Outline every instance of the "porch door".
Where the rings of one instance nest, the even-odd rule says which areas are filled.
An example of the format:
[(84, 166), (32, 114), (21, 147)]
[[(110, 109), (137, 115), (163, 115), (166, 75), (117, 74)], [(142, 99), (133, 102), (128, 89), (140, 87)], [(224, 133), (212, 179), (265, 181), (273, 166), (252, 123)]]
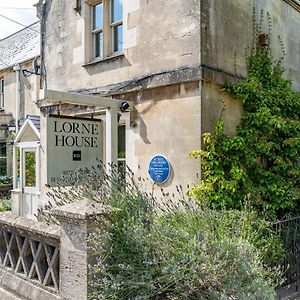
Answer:
[(36, 212), (37, 208), (37, 195), (38, 191), (37, 184), (37, 148), (21, 148), (22, 153), (21, 154), (21, 189), (22, 193), (21, 200), (21, 216), (32, 218)]

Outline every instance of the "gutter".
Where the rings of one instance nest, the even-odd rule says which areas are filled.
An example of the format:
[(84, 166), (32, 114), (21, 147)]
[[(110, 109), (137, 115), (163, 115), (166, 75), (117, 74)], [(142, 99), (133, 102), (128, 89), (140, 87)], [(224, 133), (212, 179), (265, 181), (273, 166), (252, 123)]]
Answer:
[(28, 59), (22, 61), (16, 62), (15, 63), (11, 65), (7, 65), (6, 67), (1, 69), (0, 67), (0, 72), (5, 71), (11, 68), (13, 68), (17, 65), (23, 64), (31, 61), (37, 58), (38, 57), (40, 57), (40, 55), (36, 55), (30, 58), (26, 58)]

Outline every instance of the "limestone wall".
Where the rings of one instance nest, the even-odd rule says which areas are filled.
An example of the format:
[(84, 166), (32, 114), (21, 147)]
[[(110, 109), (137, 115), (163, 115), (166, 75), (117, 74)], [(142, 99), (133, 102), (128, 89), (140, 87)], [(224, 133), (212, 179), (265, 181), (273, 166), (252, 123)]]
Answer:
[[(167, 183), (162, 186), (167, 190), (174, 191), (176, 186), (190, 184), (196, 181), (197, 175), (199, 172), (199, 163), (188, 157), (188, 154), (193, 150), (200, 147), (201, 124), (200, 115), (201, 108), (200, 101), (200, 91), (199, 82), (189, 83), (141, 92), (139, 94), (143, 100), (135, 106), (139, 116), (137, 119), (137, 127), (129, 130), (127, 144), (128, 142), (127, 161), (128, 165), (135, 173), (138, 178), (140, 176), (149, 180), (148, 186), (158, 190), (161, 188), (154, 185), (149, 178), (148, 171), (148, 165), (152, 157), (157, 154), (165, 155), (169, 159), (172, 169), (171, 176)], [(156, 93), (161, 96), (155, 96)]]
[(199, 65), (200, 61), (200, 0), (154, 0), (150, 1), (144, 0), (124, 0), (124, 55), (115, 58), (107, 59), (98, 62), (86, 61), (86, 52), (90, 51), (91, 45), (87, 42), (90, 31), (85, 26), (91, 22), (88, 16), (91, 8), (85, 1), (81, 1), (82, 7), (80, 15), (73, 10), (76, 1), (68, 0), (61, 1), (57, 0), (49, 0), (47, 6), (47, 11), (45, 27), (46, 31), (45, 48), (45, 56), (47, 80), (47, 88), (63, 91), (97, 87), (124, 81), (143, 75), (166, 70), (172, 70), (182, 66)]
[[(199, 164), (188, 157), (189, 152), (200, 146), (200, 41), (200, 0), (124, 0), (123, 16), (124, 36), (124, 54), (96, 61), (92, 59), (87, 59), (91, 47), (90, 38), (89, 15), (92, 9), (86, 2), (97, 3), (92, 1), (81, 1), (81, 9), (80, 14), (74, 11), (75, 2), (70, 0), (49, 0), (47, 4), (45, 22), (45, 51), (44, 56), (47, 88), (62, 91), (84, 90), (89, 93), (101, 94), (101, 88), (124, 83), (130, 81), (134, 82), (125, 93), (117, 88), (109, 94), (113, 97), (135, 102), (135, 109), (128, 119), (135, 122), (137, 126), (131, 129), (127, 121), (126, 132), (126, 162), (136, 175), (150, 180), (148, 174), (148, 164), (153, 155), (162, 154), (168, 158), (173, 168), (170, 180), (165, 184), (166, 188), (174, 191), (176, 186), (180, 184), (185, 185), (193, 182), (199, 170)], [(168, 72), (174, 70), (183, 69), (188, 71), (193, 68), (197, 68), (188, 75), (182, 71)], [(152, 189), (153, 183), (149, 180), (148, 187)]]
[[(256, 10), (255, 22), (260, 22), (261, 9), (263, 11), (262, 32), (266, 33), (270, 35), (270, 45), (274, 59), (279, 59), (283, 54), (280, 43), (280, 39), (284, 46), (284, 50), (287, 55), (282, 64), (286, 68), (285, 77), (294, 81), (293, 86), (295, 90), (300, 91), (300, 37), (299, 33), (300, 21), (300, 12), (294, 8), (297, 7), (300, 9), (300, 5), (294, 7), (290, 5), (294, 1), (274, 0), (231, 0), (221, 1), (201, 0), (201, 53), (202, 75), (202, 91), (201, 95), (202, 107), (202, 133), (211, 131), (216, 120), (221, 117), (221, 112), (225, 104), (226, 108), (223, 117), (225, 121), (225, 130), (229, 133), (234, 133), (236, 125), (239, 123), (242, 111), (242, 106), (239, 101), (231, 99), (221, 91), (224, 83), (227, 80), (234, 81), (239, 80), (246, 76), (247, 72), (247, 58), (253, 45), (253, 10)], [(268, 12), (270, 16), (271, 31), (269, 29)]]
[[(20, 92), (21, 96), (20, 103), (20, 119), (24, 119), (28, 115), (39, 115), (39, 110), (35, 102), (37, 98), (37, 90), (39, 87), (39, 76), (33, 75), (26, 77), (20, 71)], [(16, 91), (17, 87), (16, 82), (16, 74), (11, 67), (0, 72), (0, 78), (3, 77), (5, 85), (4, 90), (4, 109), (6, 114), (10, 113), (15, 120), (16, 104)], [(31, 69), (31, 62), (21, 64), (22, 69)]]

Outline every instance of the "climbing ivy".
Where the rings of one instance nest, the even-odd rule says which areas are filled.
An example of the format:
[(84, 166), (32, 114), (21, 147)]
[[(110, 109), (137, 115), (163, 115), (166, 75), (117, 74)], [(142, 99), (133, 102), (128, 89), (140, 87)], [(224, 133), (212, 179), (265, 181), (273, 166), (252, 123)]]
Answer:
[(248, 74), (246, 79), (234, 84), (229, 83), (225, 84), (225, 91), (234, 98), (242, 101), (244, 111), (235, 136), (229, 136), (224, 133), (224, 123), (221, 119), (216, 124), (213, 132), (203, 134), (203, 149), (194, 151), (189, 155), (200, 160), (201, 164), (201, 181), (192, 187), (189, 193), (201, 203), (206, 202), (211, 206), (240, 209), (244, 204), (244, 200), (249, 199), (255, 208), (277, 217), (287, 212), (300, 213), (300, 124), (299, 120), (300, 110), (300, 95), (293, 90), (291, 81), (284, 79), (281, 61), (274, 61), (268, 47), (257, 46), (253, 51), (248, 62)]

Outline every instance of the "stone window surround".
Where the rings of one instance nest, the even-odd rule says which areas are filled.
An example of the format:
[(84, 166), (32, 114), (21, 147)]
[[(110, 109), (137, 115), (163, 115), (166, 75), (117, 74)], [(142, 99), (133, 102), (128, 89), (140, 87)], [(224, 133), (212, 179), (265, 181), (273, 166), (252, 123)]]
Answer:
[[(112, 25), (110, 21), (110, 0), (85, 0), (84, 11), (84, 24), (85, 28), (84, 29), (85, 34), (84, 43), (85, 41), (84, 48), (84, 66), (89, 66), (99, 62), (107, 61), (110, 59), (115, 59), (119, 57), (123, 56), (123, 51), (113, 52), (113, 42)], [(102, 31), (104, 36), (103, 49), (103, 57), (95, 57), (95, 52), (94, 37), (92, 33), (92, 11), (93, 6), (100, 3), (103, 2), (103, 15), (104, 13), (103, 20), (103, 27)], [(104, 38), (106, 37), (111, 37), (109, 38)]]

